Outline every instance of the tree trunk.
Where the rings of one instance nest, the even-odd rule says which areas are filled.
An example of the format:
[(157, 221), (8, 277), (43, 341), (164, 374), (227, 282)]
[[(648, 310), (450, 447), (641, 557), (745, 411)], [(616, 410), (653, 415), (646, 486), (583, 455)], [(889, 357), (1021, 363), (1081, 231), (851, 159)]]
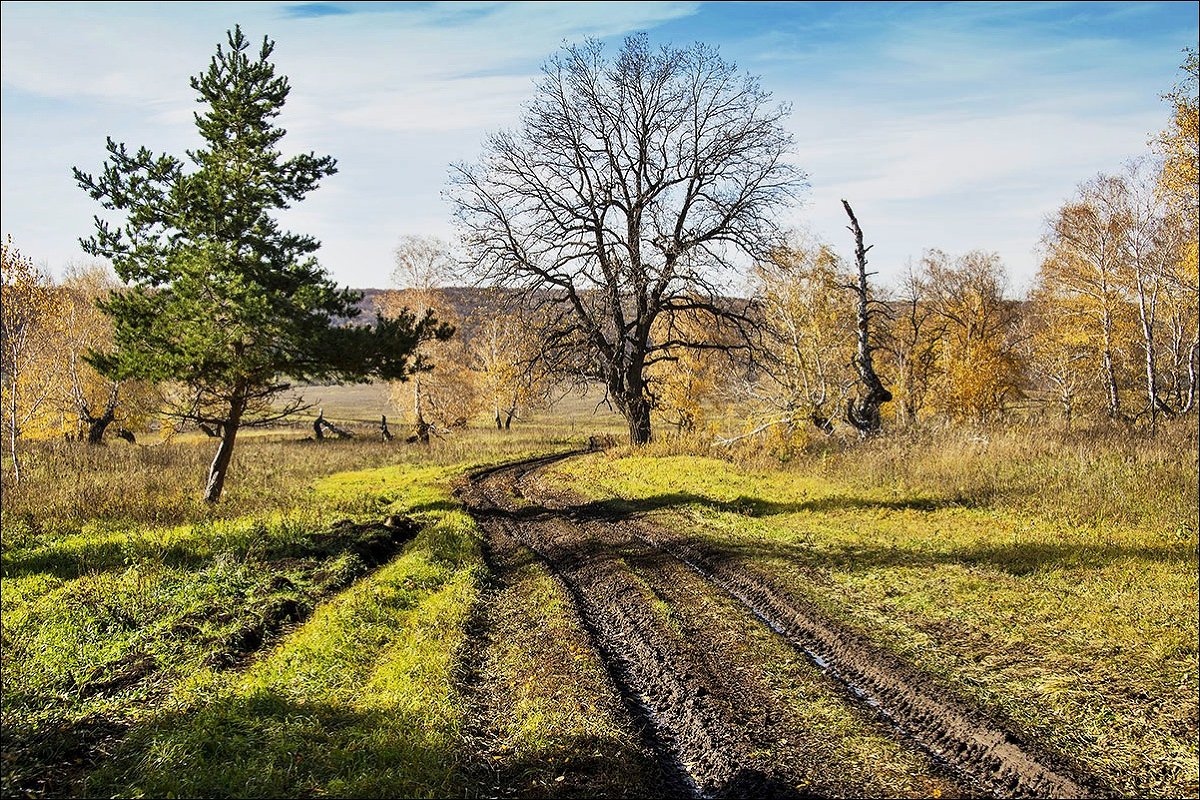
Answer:
[(1147, 400), (1150, 413), (1152, 430), (1157, 430), (1157, 419), (1159, 411), (1172, 417), (1175, 411), (1159, 396), (1154, 330), (1156, 319), (1158, 292), (1157, 287), (1151, 292), (1145, 287), (1140, 267), (1136, 267), (1139, 318), (1143, 335), (1144, 361)]
[(241, 418), (246, 406), (245, 398), (235, 396), (230, 405), (229, 415), (223, 424), (221, 440), (217, 452), (211, 465), (204, 500), (209, 503), (216, 503), (220, 499), (228, 468), (231, 458)]
[(1103, 366), (1109, 405), (1109, 415), (1114, 419), (1122, 418), (1119, 390), (1115, 374), (1115, 367), (1112, 349), (1111, 320), (1106, 310), (1102, 321), (1103, 347)]
[(512, 402), (507, 410), (504, 423), (504, 429), (507, 430), (511, 429), (511, 425), (516, 413), (517, 407), (517, 399), (514, 397)]
[(416, 421), (416, 435), (418, 440), (421, 444), (428, 445), (430, 442), (430, 426), (423, 416), (423, 397), (420, 379), (418, 378), (414, 380), (414, 410)]
[(82, 392), (77, 388), (75, 392), (76, 402), (81, 421), (87, 425), (88, 431), (86, 440), (89, 445), (97, 445), (101, 443), (105, 432), (109, 424), (114, 421), (118, 402), (120, 383), (118, 382), (112, 385), (102, 413), (98, 416), (94, 415)]
[(1180, 414), (1186, 414), (1192, 410), (1195, 406), (1197, 394), (1197, 374), (1198, 370), (1197, 365), (1200, 360), (1200, 342), (1194, 342), (1190, 348), (1188, 358), (1188, 387), (1185, 397), (1185, 401), (1180, 408)]
[(9, 423), (10, 444), (10, 454), (13, 466), (13, 476), (15, 484), (19, 484), (21, 475), (21, 467), (17, 451), (17, 447), (18, 429), (14, 419)]
[(863, 435), (872, 435), (881, 429), (880, 406), (892, 400), (892, 393), (884, 386), (874, 371), (869, 326), (870, 314), (866, 267), (866, 253), (871, 248), (864, 246), (862, 231), (849, 203), (843, 199), (843, 206), (851, 222), (850, 228), (855, 238), (855, 250), (858, 279), (857, 286), (851, 286), (857, 296), (857, 349), (852, 361), (866, 392), (857, 401), (849, 400), (847, 407), (847, 420)]
[(97, 418), (90, 417), (86, 419), (88, 426), (88, 430), (86, 442), (90, 445), (97, 445), (101, 443), (105, 432), (108, 426), (113, 420), (114, 416), (110, 413), (108, 413)]
[(626, 403), (626, 410), (625, 414), (629, 429), (630, 443), (634, 445), (642, 445), (647, 444), (652, 440), (650, 410), (650, 403), (643, 397), (638, 397)]

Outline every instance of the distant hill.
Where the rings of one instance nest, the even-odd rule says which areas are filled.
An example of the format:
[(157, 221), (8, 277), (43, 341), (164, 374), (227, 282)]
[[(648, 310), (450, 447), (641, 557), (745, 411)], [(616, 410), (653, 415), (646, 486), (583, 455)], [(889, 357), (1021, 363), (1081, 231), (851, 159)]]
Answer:
[[(458, 317), (458, 335), (467, 340), (471, 339), (478, 327), (480, 322), (488, 313), (489, 297), (495, 298), (494, 290), (471, 287), (446, 287), (439, 289), (448, 301)], [(360, 321), (366, 321), (373, 318), (378, 308), (377, 304), (382, 295), (395, 289), (364, 288), (355, 290), (364, 295), (357, 305), (361, 312)]]

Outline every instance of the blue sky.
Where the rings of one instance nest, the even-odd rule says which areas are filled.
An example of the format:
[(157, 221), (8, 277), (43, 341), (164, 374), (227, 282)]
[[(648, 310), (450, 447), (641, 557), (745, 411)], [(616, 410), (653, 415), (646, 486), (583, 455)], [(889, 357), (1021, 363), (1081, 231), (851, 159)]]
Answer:
[(198, 143), (191, 117), (195, 104), (187, 80), (204, 69), (226, 30), (238, 22), (254, 39), (266, 34), (277, 42), (275, 61), (294, 89), (280, 122), (289, 130), (284, 149), (334, 155), (341, 169), (284, 219), (288, 226), (321, 239), (320, 261), (340, 282), (358, 287), (389, 285), (393, 248), (401, 234), (453, 235), (449, 208), (441, 196), (450, 162), (476, 159), (485, 133), (516, 124), (542, 62), (563, 44), (592, 36), (614, 42), (639, 30), (660, 42), (713, 44), (791, 108), (796, 163), (808, 173), (811, 186), (787, 220), (850, 252), (839, 200), (850, 200), (872, 244), (872, 266), (888, 281), (931, 246), (955, 253), (977, 248), (1000, 252), (1019, 292), (1036, 270), (1044, 219), (1085, 179), (1147, 151), (1146, 140), (1167, 123), (1167, 108), (1159, 97), (1177, 81), (1184, 46), (1195, 45), (1200, 27), (1196, 3), (340, 3), (7, 3), (2, 4), (2, 184), (0, 229), (18, 248), (57, 274), (70, 262), (84, 262), (76, 240), (89, 233), (96, 206), (71, 180), (72, 165), (94, 172), (103, 161), (105, 137), (179, 155)]

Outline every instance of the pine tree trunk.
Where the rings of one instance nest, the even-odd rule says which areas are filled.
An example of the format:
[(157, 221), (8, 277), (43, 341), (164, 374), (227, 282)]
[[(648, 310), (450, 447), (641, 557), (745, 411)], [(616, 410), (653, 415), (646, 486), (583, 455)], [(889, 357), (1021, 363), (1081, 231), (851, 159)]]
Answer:
[(222, 426), (221, 442), (210, 468), (207, 486), (204, 498), (206, 502), (215, 503), (220, 499), (232, 454), (242, 414), (245, 410), (246, 400), (241, 397), (236, 397), (231, 401), (229, 416)]

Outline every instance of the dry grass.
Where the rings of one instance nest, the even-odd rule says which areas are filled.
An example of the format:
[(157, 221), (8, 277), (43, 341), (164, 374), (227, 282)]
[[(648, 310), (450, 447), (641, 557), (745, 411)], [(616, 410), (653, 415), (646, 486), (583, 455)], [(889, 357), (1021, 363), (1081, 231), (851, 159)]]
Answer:
[(855, 437), (829, 437), (803, 432), (798, 445), (782, 451), (774, 441), (748, 440), (732, 448), (714, 446), (711, 439), (665, 437), (638, 452), (645, 455), (699, 455), (719, 458), (752, 469), (820, 476), (862, 488), (921, 493), (945, 503), (1045, 514), (1081, 525), (1112, 523), (1158, 527), (1184, 534), (1196, 532), (1198, 484), (1198, 433), (1195, 417), (1166, 426), (1156, 435), (1103, 425), (1067, 433), (1057, 428), (1028, 424), (982, 427), (925, 426), (891, 430), (864, 442)]
[(622, 497), (631, 509), (654, 507), (658, 520), (700, 536), (753, 565), (928, 672), (939, 675), (1032, 739), (1083, 765), (1123, 794), (1188, 796), (1197, 790), (1198, 637), (1196, 432), (1182, 427), (1152, 439), (1093, 432), (1069, 437), (1033, 436), (1031, 431), (908, 433), (853, 446), (826, 441), (783, 464), (755, 453), (739, 462), (699, 455), (666, 455), (672, 444), (567, 462), (563, 468), (573, 487), (599, 498)]

